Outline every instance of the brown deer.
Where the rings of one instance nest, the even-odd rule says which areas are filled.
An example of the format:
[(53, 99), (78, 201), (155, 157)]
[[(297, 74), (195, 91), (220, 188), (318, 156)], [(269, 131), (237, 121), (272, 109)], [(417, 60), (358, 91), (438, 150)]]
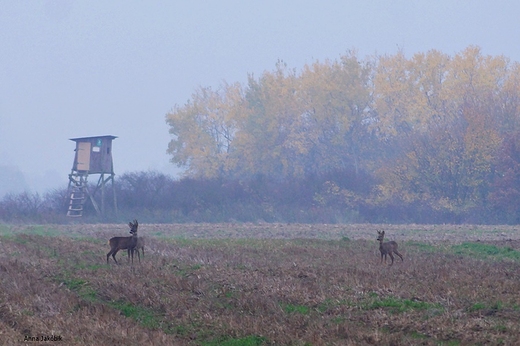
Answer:
[(107, 263), (108, 265), (110, 255), (112, 256), (117, 265), (118, 263), (115, 256), (119, 250), (128, 249), (130, 255), (131, 251), (132, 257), (132, 265), (133, 263), (133, 251), (137, 244), (137, 238), (138, 221), (134, 219), (134, 222), (129, 222), (129, 226), (131, 229), (129, 233), (133, 235), (129, 237), (114, 237), (110, 239), (108, 243), (111, 248), (107, 255)]
[(394, 259), (393, 253), (400, 257), (402, 261), (404, 261), (402, 255), (397, 251), (398, 245), (395, 241), (390, 241), (385, 243), (383, 242), (385, 233), (384, 231), (378, 231), (377, 230), (378, 234), (377, 240), (381, 243), (379, 249), (381, 253), (381, 265), (383, 262), (383, 255), (384, 257), (385, 265), (387, 260), (387, 255), (389, 255), (391, 259), (392, 262), (391, 262), (390, 266), (393, 265)]
[[(143, 237), (139, 237), (138, 236), (136, 245), (134, 249), (137, 253), (139, 261), (140, 264), (140, 258), (139, 249), (141, 249), (143, 257), (144, 259), (144, 252), (145, 240)], [(130, 259), (130, 252), (132, 251), (129, 247), (128, 252), (128, 262)]]

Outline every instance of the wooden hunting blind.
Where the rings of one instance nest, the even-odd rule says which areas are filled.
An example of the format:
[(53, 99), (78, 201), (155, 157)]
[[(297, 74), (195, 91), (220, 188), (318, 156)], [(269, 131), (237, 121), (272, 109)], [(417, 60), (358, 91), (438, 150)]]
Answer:
[[(94, 208), (98, 214), (105, 215), (105, 185), (111, 181), (114, 209), (117, 213), (117, 207), (114, 183), (114, 175), (112, 153), (112, 141), (118, 137), (110, 135), (102, 136), (74, 138), (69, 139), (76, 143), (75, 154), (72, 170), (69, 176), (68, 194), (70, 198), (67, 215), (71, 217), (79, 217), (83, 215), (83, 208), (87, 199), (90, 199)], [(88, 176), (94, 174), (98, 174), (99, 178), (96, 187), (91, 191), (87, 183)], [(100, 208), (94, 197), (99, 190), (101, 193), (101, 206)]]

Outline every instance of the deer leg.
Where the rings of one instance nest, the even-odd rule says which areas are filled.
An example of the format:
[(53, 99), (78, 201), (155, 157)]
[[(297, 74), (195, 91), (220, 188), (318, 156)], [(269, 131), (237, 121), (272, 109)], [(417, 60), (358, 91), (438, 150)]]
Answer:
[(399, 252), (395, 250), (394, 253), (401, 258), (402, 262), (403, 260), (404, 262), (403, 257)]
[(388, 255), (389, 255), (391, 259), (391, 263), (390, 266), (393, 265), (394, 259), (394, 255), (393, 257), (392, 252), (389, 252)]
[(107, 264), (109, 263), (109, 259), (112, 254), (112, 256), (117, 265), (117, 262), (115, 258), (115, 254), (117, 251), (111, 249), (109, 252), (108, 254), (107, 252)]
[(116, 259), (116, 257), (115, 257), (117, 253), (119, 250), (120, 249), (116, 250), (112, 253), (112, 257), (117, 265), (118, 264), (119, 264)]
[(139, 262), (140, 264), (140, 256), (139, 249), (135, 249), (135, 251), (136, 251), (138, 256)]

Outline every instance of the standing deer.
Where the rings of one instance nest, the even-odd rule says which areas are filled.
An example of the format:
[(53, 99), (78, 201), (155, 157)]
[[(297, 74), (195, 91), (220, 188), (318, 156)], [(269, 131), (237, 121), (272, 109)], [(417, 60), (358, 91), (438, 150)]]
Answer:
[(383, 257), (384, 255), (384, 260), (386, 265), (387, 255), (387, 253), (390, 257), (392, 262), (391, 262), (390, 266), (393, 265), (394, 259), (393, 253), (400, 257), (402, 261), (404, 261), (402, 255), (397, 251), (398, 245), (395, 241), (390, 241), (385, 243), (383, 242), (385, 233), (384, 231), (377, 231), (378, 235), (377, 239), (380, 243), (380, 245), (379, 249), (381, 253), (381, 265), (383, 262)]
[[(137, 253), (139, 261), (140, 264), (140, 258), (139, 249), (141, 249), (143, 257), (144, 259), (144, 252), (145, 240), (143, 237), (139, 237), (138, 236), (136, 245), (134, 249)], [(130, 258), (130, 252), (132, 251), (134, 251), (129, 248), (128, 251), (128, 261)]]
[(138, 221), (134, 219), (134, 222), (129, 222), (129, 226), (131, 229), (129, 233), (133, 235), (129, 237), (114, 237), (110, 239), (108, 243), (111, 248), (107, 255), (107, 265), (111, 254), (117, 265), (118, 263), (115, 256), (119, 250), (129, 249), (129, 254), (131, 250), (132, 258), (132, 265), (133, 263), (133, 251), (137, 244), (137, 238)]

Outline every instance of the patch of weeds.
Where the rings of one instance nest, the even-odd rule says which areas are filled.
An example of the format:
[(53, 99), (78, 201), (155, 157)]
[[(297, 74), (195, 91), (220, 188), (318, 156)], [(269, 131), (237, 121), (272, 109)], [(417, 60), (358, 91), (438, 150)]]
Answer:
[(328, 298), (318, 305), (317, 310), (320, 313), (324, 313), (332, 307), (334, 306), (333, 301), (329, 298)]
[(347, 305), (347, 302), (344, 300), (333, 300), (329, 298), (327, 298), (321, 303), (316, 308), (319, 313), (324, 313), (330, 309), (336, 307), (336, 306)]
[(20, 244), (25, 244), (29, 243), (29, 240), (27, 236), (21, 235), (17, 235), (12, 238), (13, 243), (14, 242)]
[(426, 339), (431, 338), (428, 335), (424, 334), (421, 333), (416, 331), (413, 331), (408, 334), (411, 338), (416, 339)]
[(202, 268), (202, 265), (200, 264), (195, 264), (187, 268), (180, 268), (176, 267), (177, 271), (176, 270), (176, 275), (184, 277), (188, 277), (189, 276), (194, 272)]
[(26, 228), (23, 232), (26, 234), (42, 236), (58, 236), (63, 235), (57, 230), (48, 228), (48, 227), (40, 225), (36, 225), (34, 226), (30, 226)]
[(494, 326), (494, 329), (498, 331), (503, 333), (507, 332), (507, 328), (506, 326), (502, 324), (497, 324), (499, 325)]
[(486, 309), (486, 305), (483, 303), (476, 303), (469, 307), (468, 310), (470, 312), (474, 312), (479, 310), (483, 310)]
[(267, 343), (267, 338), (260, 336), (252, 335), (241, 338), (237, 338), (237, 339), (225, 337), (216, 339), (215, 340), (207, 341), (201, 343), (202, 346), (258, 346)]
[(89, 286), (85, 286), (80, 292), (80, 297), (85, 300), (93, 302), (98, 301), (98, 296), (96, 290)]
[(437, 345), (448, 346), (457, 346), (461, 345), (461, 341), (459, 340), (450, 340), (446, 341), (442, 341)]
[[(211, 332), (206, 330), (205, 326), (198, 322), (192, 320), (187, 324), (174, 324), (179, 322), (177, 321), (168, 322), (162, 319), (161, 324), (161, 329), (167, 334), (177, 335), (183, 337), (196, 338), (202, 340), (207, 340), (211, 337), (206, 335), (206, 334)], [(198, 345), (202, 344), (199, 341), (197, 344)]]
[(456, 254), (480, 258), (492, 258), (505, 259), (520, 260), (520, 251), (517, 251), (509, 247), (498, 247), (494, 245), (479, 243), (468, 242), (452, 246), (451, 250)]
[(492, 304), (491, 304), (490, 308), (496, 310), (501, 310), (503, 307), (503, 303), (499, 301), (497, 301)]
[(169, 237), (165, 235), (166, 236), (159, 236), (157, 237), (169, 243), (173, 244), (177, 246), (184, 247), (192, 246), (193, 245), (195, 241), (191, 239), (189, 239), (185, 237)]
[(59, 281), (61, 281), (71, 290), (77, 293), (80, 298), (87, 301), (104, 304), (112, 308), (121, 312), (126, 317), (133, 319), (144, 327), (152, 329), (163, 328), (165, 333), (172, 333), (176, 331), (163, 325), (163, 323), (159, 315), (153, 310), (126, 302), (108, 302), (99, 298), (97, 293), (89, 284), (89, 282), (83, 279), (70, 277), (66, 277)]
[(229, 310), (233, 309), (233, 305), (228, 301), (215, 301), (214, 303), (216, 308), (220, 309), (224, 309)]
[(106, 267), (106, 265), (104, 264), (90, 264), (85, 266), (85, 269), (89, 270), (93, 270), (93, 271), (101, 269)]
[(61, 280), (64, 284), (66, 286), (72, 291), (76, 292), (80, 298), (89, 301), (94, 302), (98, 300), (97, 293), (94, 289), (90, 286), (88, 281), (82, 279), (72, 278), (68, 278)]
[(240, 263), (241, 264), (237, 264), (232, 267), (237, 270), (246, 271), (251, 269), (250, 266)]
[(497, 311), (503, 309), (503, 303), (499, 301), (495, 302), (489, 305), (481, 302), (478, 302), (474, 304), (467, 309), (469, 312), (473, 312), (483, 310), (495, 310)]
[(155, 329), (161, 327), (161, 322), (159, 318), (153, 310), (144, 307), (138, 306), (125, 302), (126, 303), (118, 302), (112, 302), (108, 304), (108, 305), (115, 309), (120, 311), (124, 316), (132, 319), (136, 321), (146, 328)]
[(283, 304), (282, 307), (285, 312), (290, 314), (293, 313), (297, 313), (305, 315), (309, 314), (310, 310), (310, 308), (306, 306), (302, 305), (287, 304)]
[(408, 242), (406, 243), (407, 247), (413, 247), (421, 251), (428, 252), (436, 252), (438, 251), (436, 247), (429, 244), (422, 243), (418, 242)]
[(341, 241), (346, 242), (350, 242), (350, 238), (346, 236), (343, 236), (341, 239)]
[(65, 278), (64, 277), (63, 282), (69, 289), (75, 291), (79, 291), (86, 283), (87, 285), (87, 281), (82, 279), (69, 278)]
[(181, 336), (186, 336), (191, 334), (192, 332), (192, 328), (190, 328), (184, 325), (180, 324), (170, 328), (168, 331), (164, 331), (168, 334), (175, 334)]
[(8, 236), (12, 234), (11, 227), (10, 227), (6, 225), (1, 224), (0, 227), (0, 234), (3, 238), (3, 236)]
[(81, 256), (84, 257), (99, 257), (100, 254), (99, 251), (87, 250), (86, 251), (82, 251)]
[[(79, 269), (95, 271), (97, 270), (106, 268), (106, 264), (104, 263), (94, 263), (82, 262), (78, 262), (73, 265), (75, 270), (81, 270)], [(65, 261), (59, 261), (58, 263), (63, 266), (65, 265), (69, 265), (72, 263)]]
[(346, 319), (346, 318), (342, 316), (337, 316), (339, 317), (335, 317), (331, 319), (331, 322), (335, 324), (341, 324), (345, 323)]
[(34, 312), (30, 310), (26, 309), (22, 309), (21, 312), (22, 315), (29, 316), (33, 316), (34, 314)]
[(438, 304), (432, 304), (427, 302), (419, 301), (415, 301), (408, 299), (401, 299), (393, 297), (389, 297), (382, 299), (377, 299), (373, 300), (364, 307), (367, 309), (375, 309), (384, 308), (388, 309), (393, 313), (401, 313), (410, 310), (419, 310), (438, 309), (442, 307)]

